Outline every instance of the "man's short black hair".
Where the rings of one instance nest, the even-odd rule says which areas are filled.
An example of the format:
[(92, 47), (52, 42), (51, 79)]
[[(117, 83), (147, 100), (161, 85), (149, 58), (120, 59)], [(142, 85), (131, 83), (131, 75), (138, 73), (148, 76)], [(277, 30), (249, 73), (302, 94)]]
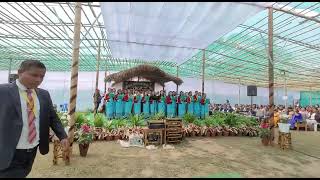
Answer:
[(44, 69), (46, 69), (45, 65), (41, 62), (38, 60), (26, 60), (24, 61), (20, 64), (19, 71), (23, 72), (30, 69), (32, 67)]

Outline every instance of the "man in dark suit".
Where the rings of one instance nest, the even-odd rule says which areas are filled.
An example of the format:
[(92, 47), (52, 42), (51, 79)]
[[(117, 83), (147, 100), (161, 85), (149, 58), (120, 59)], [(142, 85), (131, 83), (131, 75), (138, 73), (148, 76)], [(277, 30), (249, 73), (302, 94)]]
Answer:
[(43, 156), (49, 152), (49, 128), (50, 126), (60, 140), (64, 148), (69, 149), (69, 144), (66, 133), (54, 110), (51, 98), (48, 91), (38, 88), (37, 88), (42, 82), (46, 72), (46, 67), (40, 61), (34, 60), (27, 60), (22, 62), (18, 71), (19, 78), (13, 83), (0, 85), (0, 98), (2, 102), (0, 105), (0, 178), (9, 177), (25, 177), (30, 173), (38, 149)]

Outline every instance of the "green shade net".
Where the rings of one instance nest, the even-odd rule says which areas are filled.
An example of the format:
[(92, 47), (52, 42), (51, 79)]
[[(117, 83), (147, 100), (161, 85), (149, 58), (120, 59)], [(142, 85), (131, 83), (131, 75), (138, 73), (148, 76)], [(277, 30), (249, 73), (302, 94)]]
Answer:
[[(306, 107), (304, 106), (309, 106), (310, 104), (311, 103), (311, 105), (315, 105), (320, 104), (320, 91), (301, 91), (300, 94), (300, 106)], [(311, 102), (310, 101), (311, 99)]]

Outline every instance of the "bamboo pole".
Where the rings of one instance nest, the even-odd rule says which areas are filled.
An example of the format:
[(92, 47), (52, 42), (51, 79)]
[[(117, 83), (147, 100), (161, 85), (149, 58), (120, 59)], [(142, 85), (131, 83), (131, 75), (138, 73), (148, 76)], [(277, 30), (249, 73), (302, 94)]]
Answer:
[(286, 111), (288, 107), (288, 103), (287, 90), (287, 84), (286, 73), (284, 70), (284, 74), (285, 84), (284, 82), (285, 86), (285, 89), (284, 87), (285, 93), (285, 107)]
[(270, 108), (269, 111), (270, 117), (270, 121), (273, 122), (274, 118), (274, 107), (273, 109), (274, 103), (274, 79), (273, 60), (273, 10), (274, 9), (270, 8), (268, 10), (268, 49), (269, 59), (268, 63), (269, 81), (269, 104)]
[(107, 85), (106, 81), (107, 73), (107, 59), (106, 57), (105, 64), (105, 70), (104, 83), (104, 94), (106, 94), (107, 88), (105, 87), (107, 87), (106, 83)]
[[(97, 68), (96, 77), (95, 92), (96, 90), (97, 88), (98, 90), (99, 80), (99, 72), (100, 58), (101, 42), (101, 41), (99, 38), (97, 57)], [(95, 115), (98, 108), (98, 105), (96, 108), (96, 104), (95, 102), (97, 102), (98, 98), (97, 100), (98, 96), (95, 96), (94, 102), (94, 107), (95, 107), (94, 111), (94, 115)]]
[(204, 80), (205, 66), (205, 49), (203, 49), (203, 53), (202, 64), (202, 95), (204, 92)]
[(72, 65), (70, 93), (69, 108), (69, 113), (70, 117), (69, 126), (68, 136), (70, 144), (70, 149), (67, 160), (69, 165), (70, 161), (70, 156), (72, 153), (72, 147), (74, 139), (75, 119), (76, 102), (77, 94), (78, 77), (79, 59), (80, 38), (81, 24), (81, 2), (76, 2), (75, 11), (75, 16), (74, 25), (75, 23), (74, 30), (73, 44)]
[[(176, 76), (178, 79), (179, 75), (179, 66), (177, 66), (177, 74)], [(178, 95), (178, 89), (179, 85), (177, 84), (176, 91)]]
[(240, 77), (239, 80), (239, 85), (238, 89), (239, 87), (238, 92), (238, 106), (240, 106), (240, 88), (241, 86), (240, 81)]

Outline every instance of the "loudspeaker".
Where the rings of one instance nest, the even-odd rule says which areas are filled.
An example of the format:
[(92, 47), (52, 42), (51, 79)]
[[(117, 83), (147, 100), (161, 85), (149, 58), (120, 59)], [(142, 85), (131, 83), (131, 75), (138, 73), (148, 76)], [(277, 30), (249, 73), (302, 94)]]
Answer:
[(18, 80), (18, 74), (10, 74), (9, 77), (9, 83), (11, 83), (15, 81), (17, 78)]
[(247, 86), (247, 96), (257, 96), (257, 87), (255, 86)]

